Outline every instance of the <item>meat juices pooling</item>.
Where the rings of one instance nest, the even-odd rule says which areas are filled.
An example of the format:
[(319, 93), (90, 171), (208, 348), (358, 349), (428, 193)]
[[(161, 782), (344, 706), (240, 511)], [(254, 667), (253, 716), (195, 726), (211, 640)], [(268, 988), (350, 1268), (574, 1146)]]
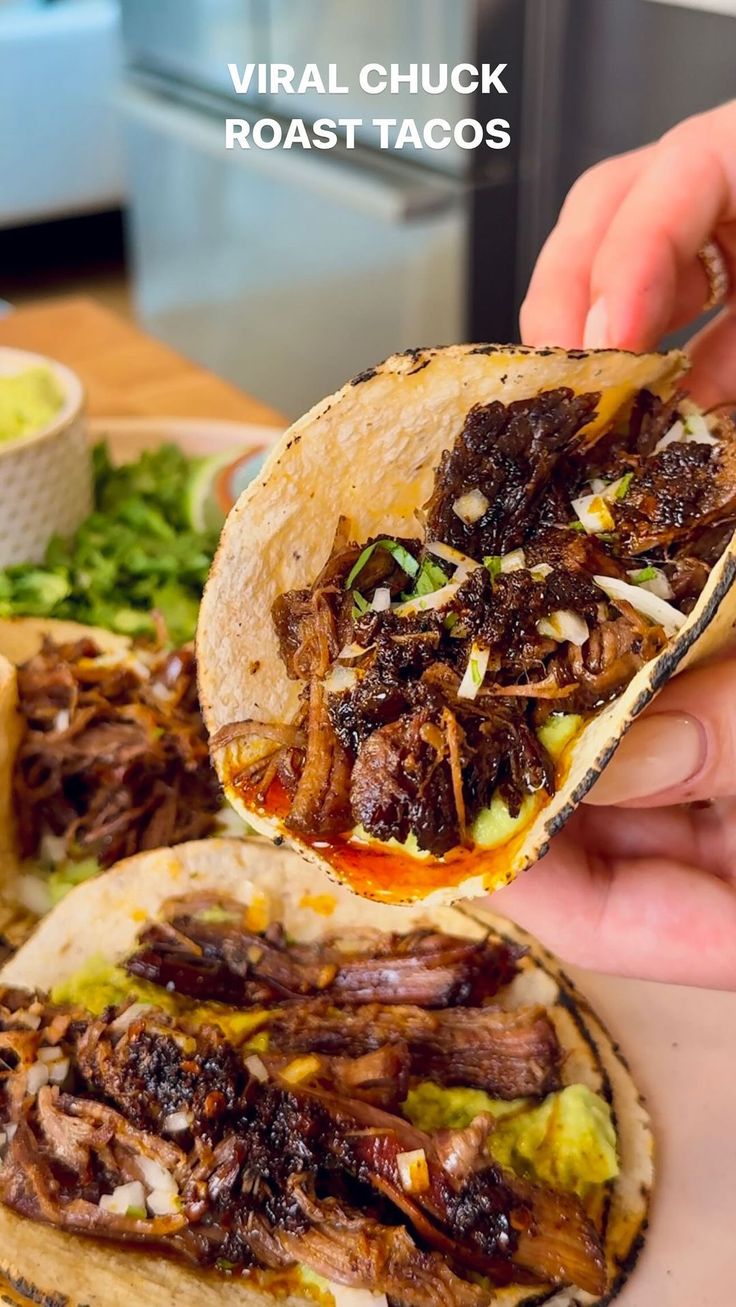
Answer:
[[(149, 985), (146, 1005), (106, 1007), (98, 1017), (31, 993), (7, 988), (0, 993), (0, 1039), (5, 1049), (0, 1124), (6, 1138), (0, 1172), (0, 1201), (30, 1220), (46, 1222), (75, 1233), (144, 1244), (200, 1267), (253, 1276), (307, 1265), (320, 1275), (383, 1293), (406, 1307), (485, 1307), (493, 1298), (488, 1282), (573, 1283), (599, 1294), (607, 1282), (600, 1236), (578, 1198), (502, 1170), (487, 1153), (493, 1117), (481, 1113), (464, 1129), (420, 1130), (405, 1116), (402, 1101), (408, 1085), (430, 1073), (437, 1084), (454, 1084), (461, 1064), (470, 1081), (506, 1099), (540, 1096), (559, 1087), (563, 1055), (550, 1017), (542, 1005), (507, 1011), (492, 1000), (514, 977), (522, 950), (488, 938), (469, 940), (430, 930), (388, 935), (370, 931), (313, 944), (290, 944), (278, 924), (257, 935), (243, 926), (243, 909), (198, 897), (170, 904), (170, 917), (145, 928), (126, 970), (159, 985), (170, 1011), (161, 1010)], [(215, 1004), (226, 995), (244, 1024), (239, 1040), (223, 1034)], [(247, 1047), (247, 1026), (270, 1037)], [(409, 1157), (422, 1173), (406, 1179)], [(185, 1002), (193, 992), (208, 1013)]]
[(239, 722), (221, 729), (213, 739), (214, 748), (248, 736), (271, 741), (271, 751), (232, 780), (268, 804), (275, 791), (286, 795), (284, 825), (300, 835), (399, 842), (440, 857), (455, 849), (483, 844), (482, 815), (499, 799), (511, 820), (554, 793), (558, 779), (549, 728), (566, 719), (571, 737), (603, 706), (618, 696), (642, 667), (661, 652), (693, 607), (736, 524), (736, 440), (731, 422), (694, 413), (679, 394), (667, 402), (642, 389), (626, 418), (587, 444), (584, 431), (594, 417), (601, 396), (556, 389), (507, 406), (499, 402), (472, 408), (453, 447), (442, 456), (426, 511), (425, 540), (378, 537), (356, 544), (341, 518), (331, 555), (312, 586), (280, 595), (271, 611), (287, 676), (304, 683), (301, 708), (292, 723)]

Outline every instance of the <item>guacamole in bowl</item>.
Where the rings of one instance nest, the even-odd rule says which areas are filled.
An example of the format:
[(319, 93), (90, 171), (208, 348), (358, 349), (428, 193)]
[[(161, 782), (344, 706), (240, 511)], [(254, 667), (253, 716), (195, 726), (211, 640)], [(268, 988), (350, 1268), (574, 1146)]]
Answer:
[(42, 365), (35, 365), (13, 374), (0, 376), (0, 446), (35, 434), (50, 424), (58, 415), (64, 405), (64, 394), (56, 377), (50, 369)]

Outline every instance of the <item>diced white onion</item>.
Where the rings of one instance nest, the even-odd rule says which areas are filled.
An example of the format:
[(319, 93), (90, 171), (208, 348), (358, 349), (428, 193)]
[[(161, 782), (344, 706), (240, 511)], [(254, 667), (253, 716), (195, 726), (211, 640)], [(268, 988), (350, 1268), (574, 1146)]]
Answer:
[(537, 624), (537, 629), (540, 634), (559, 642), (568, 641), (572, 644), (582, 646), (589, 637), (589, 628), (584, 619), (571, 610), (556, 610), (547, 617), (541, 619)]
[(325, 679), (324, 686), (328, 693), (338, 693), (352, 688), (357, 683), (358, 677), (355, 669), (342, 666), (338, 664), (331, 671)]
[(481, 687), (487, 670), (490, 653), (489, 648), (482, 648), (473, 643), (465, 672), (457, 691), (458, 697), (473, 700)]
[(375, 645), (363, 646), (355, 642), (343, 646), (338, 655), (338, 660), (353, 660), (361, 657), (375, 647)]
[(634, 585), (613, 577), (595, 575), (592, 580), (613, 600), (619, 599), (624, 600), (639, 612), (664, 628), (666, 635), (672, 635), (686, 622), (686, 616), (666, 601), (648, 591), (641, 585)]
[(172, 1194), (177, 1194), (177, 1184), (172, 1174), (159, 1163), (152, 1159), (140, 1154), (134, 1159), (148, 1190)]
[(678, 419), (673, 425), (657, 443), (654, 447), (653, 453), (657, 453), (665, 449), (671, 444), (680, 442), (684, 435), (684, 423)]
[(628, 575), (639, 588), (646, 590), (664, 600), (669, 601), (673, 598), (674, 593), (665, 572), (660, 569), (655, 569), (656, 575), (648, 580), (637, 582), (635, 578), (643, 569), (637, 569), (639, 570), (629, 571)]
[(503, 573), (508, 573), (526, 568), (526, 558), (523, 549), (516, 549), (502, 556), (500, 562), (500, 571)]
[(572, 506), (586, 533), (591, 534), (613, 530), (615, 522), (605, 501), (601, 495), (592, 494), (580, 497), (572, 501)]
[(719, 441), (712, 433), (705, 415), (698, 413), (691, 413), (686, 417), (684, 425), (684, 437), (686, 442), (701, 443), (712, 445), (719, 445)]
[(267, 1082), (269, 1078), (269, 1073), (261, 1057), (256, 1054), (251, 1054), (245, 1060), (245, 1066), (251, 1075), (261, 1083)]
[(42, 1062), (36, 1061), (28, 1068), (26, 1082), (26, 1088), (27, 1092), (30, 1096), (35, 1097), (39, 1090), (49, 1083), (49, 1070), (48, 1065)]
[(18, 1127), (17, 1123), (8, 1123), (5, 1128), (5, 1132), (9, 1143), (14, 1137)]
[(47, 882), (44, 878), (30, 874), (23, 874), (17, 877), (13, 888), (14, 896), (20, 904), (33, 914), (40, 916), (48, 912), (52, 905), (51, 898)]
[(165, 1133), (172, 1134), (180, 1133), (190, 1128), (194, 1120), (193, 1113), (188, 1110), (180, 1110), (171, 1113), (166, 1116), (163, 1121), (163, 1129)]
[(466, 525), (471, 525), (478, 521), (485, 513), (489, 506), (489, 499), (478, 489), (474, 489), (457, 498), (453, 504), (453, 511)]
[(159, 1216), (177, 1214), (181, 1209), (181, 1201), (176, 1192), (160, 1190), (153, 1190), (146, 1196), (146, 1203), (152, 1215)]
[(705, 416), (698, 413), (688, 414), (684, 420), (678, 419), (654, 447), (653, 453), (659, 453), (674, 443), (703, 443), (711, 445), (718, 445), (720, 441), (712, 435)]
[(161, 681), (156, 681), (151, 686), (151, 693), (161, 702), (170, 700), (173, 691)]
[[(399, 616), (406, 616), (419, 612), (439, 609), (449, 604), (456, 595), (460, 587), (459, 582), (453, 581), (437, 590), (426, 595), (410, 599), (398, 605), (393, 611)], [(479, 564), (472, 564), (475, 569)]]
[(62, 1084), (65, 1079), (69, 1071), (70, 1061), (68, 1057), (64, 1057), (49, 1064), (49, 1081), (53, 1084)]
[(152, 1009), (152, 1005), (141, 1002), (134, 1002), (116, 1017), (109, 1028), (116, 1033), (125, 1031), (140, 1017)]
[(397, 1154), (396, 1161), (402, 1186), (406, 1191), (415, 1193), (425, 1191), (429, 1186), (430, 1181), (425, 1150), (420, 1148)]
[(378, 612), (386, 611), (390, 608), (391, 602), (391, 590), (387, 587), (380, 587), (375, 590), (371, 606), (373, 611)]
[(68, 730), (71, 719), (71, 715), (69, 709), (61, 709), (57, 714), (54, 720), (53, 727), (54, 731), (61, 732)]
[(133, 1181), (116, 1187), (110, 1195), (102, 1195), (99, 1201), (99, 1208), (103, 1211), (118, 1215), (124, 1215), (132, 1208), (145, 1210), (146, 1203), (143, 1185), (140, 1181)]
[(600, 493), (602, 497), (606, 502), (611, 503), (618, 500), (622, 485), (626, 482), (627, 473), (608, 484)]
[(552, 572), (553, 568), (548, 563), (539, 563), (530, 568), (532, 578), (535, 580), (542, 580)]
[(425, 545), (426, 551), (433, 554), (438, 557), (457, 566), (463, 565), (475, 568), (479, 566), (477, 562), (468, 556), (452, 547), (439, 541), (428, 541)]
[(608, 484), (601, 478), (593, 478), (590, 482), (590, 489), (592, 494), (602, 495), (606, 491)]
[(7, 1136), (5, 1130), (0, 1130), (0, 1149), (4, 1148), (7, 1141)]
[(54, 866), (64, 861), (67, 856), (67, 850), (66, 837), (53, 835), (49, 832), (45, 832), (41, 839), (39, 847), (39, 858), (42, 864)]
[(63, 1050), (57, 1046), (46, 1046), (38, 1049), (37, 1056), (39, 1061), (46, 1063), (52, 1063), (64, 1058)]

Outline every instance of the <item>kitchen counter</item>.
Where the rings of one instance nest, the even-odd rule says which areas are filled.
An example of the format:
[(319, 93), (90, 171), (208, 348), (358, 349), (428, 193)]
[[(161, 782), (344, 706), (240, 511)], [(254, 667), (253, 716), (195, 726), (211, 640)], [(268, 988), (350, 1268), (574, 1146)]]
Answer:
[(13, 310), (0, 320), (0, 344), (47, 354), (70, 366), (80, 376), (87, 393), (87, 410), (92, 417), (133, 416), (165, 416), (215, 418), (284, 427), (284, 420), (275, 410), (172, 350), (132, 324), (86, 297), (68, 297), (35, 303)]

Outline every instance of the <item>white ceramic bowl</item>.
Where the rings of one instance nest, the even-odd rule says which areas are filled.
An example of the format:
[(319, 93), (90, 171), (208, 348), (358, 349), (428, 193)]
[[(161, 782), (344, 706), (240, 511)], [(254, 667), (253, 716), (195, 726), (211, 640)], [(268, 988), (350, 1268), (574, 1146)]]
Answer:
[(70, 535), (92, 509), (92, 471), (83, 411), (84, 393), (80, 380), (70, 369), (46, 356), (0, 346), (0, 376), (14, 375), (36, 366), (48, 368), (56, 378), (64, 397), (63, 404), (53, 421), (33, 434), (14, 441), (0, 442), (0, 567), (19, 562), (41, 560), (48, 541), (55, 534)]

